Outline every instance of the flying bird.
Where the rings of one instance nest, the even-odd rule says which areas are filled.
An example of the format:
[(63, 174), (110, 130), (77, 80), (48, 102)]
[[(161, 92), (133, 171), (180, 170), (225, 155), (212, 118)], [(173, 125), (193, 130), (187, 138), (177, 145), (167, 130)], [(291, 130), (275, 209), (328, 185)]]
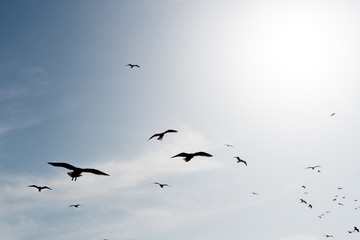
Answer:
[(181, 153), (180, 153), (170, 158), (181, 157), (185, 158), (183, 160), (186, 162), (190, 161), (190, 160), (196, 156), (211, 157), (212, 157), (212, 155), (208, 153), (204, 152), (187, 153), (183, 152)]
[(312, 204), (309, 204), (308, 207), (312, 209), (313, 205), (312, 207)]
[(300, 198), (301, 203), (303, 203), (307, 204), (307, 202), (305, 200), (301, 199)]
[(305, 189), (307, 187), (304, 185), (301, 187)]
[(40, 193), (42, 189), (47, 189), (52, 190), (50, 187), (46, 186), (40, 186), (34, 185), (30, 185), (27, 187), (32, 187), (37, 188)]
[(237, 159), (237, 163), (243, 162), (241, 163), (244, 163), (247, 167), (247, 162), (241, 159), (239, 158), (241, 157), (233, 157)]
[(129, 64), (125, 65), (131, 67), (129, 68), (134, 68), (135, 67), (140, 68), (140, 66), (136, 64)]
[(233, 145), (229, 144), (225, 144), (226, 147), (235, 147)]
[(148, 139), (149, 140), (155, 137), (157, 137), (157, 140), (162, 140), (165, 134), (168, 133), (175, 133), (179, 131), (176, 130), (171, 129), (164, 131), (165, 132), (155, 134)]
[(258, 195), (260, 194), (256, 192), (252, 192), (253, 195)]
[(71, 165), (67, 163), (48, 162), (48, 164), (49, 164), (56, 167), (63, 167), (73, 171), (71, 172), (66, 173), (72, 178), (70, 179), (76, 181), (78, 177), (79, 177), (83, 176), (80, 174), (84, 172), (92, 173), (98, 175), (109, 176), (109, 175), (103, 172), (96, 169), (86, 168), (78, 168)]
[(311, 166), (304, 169), (310, 169), (314, 170), (315, 168), (322, 167), (320, 166), (316, 165), (318, 166)]
[(330, 116), (331, 117), (335, 115), (337, 113), (333, 112), (335, 113), (331, 113)]
[(333, 235), (326, 235), (324, 236), (328, 238), (329, 237), (333, 237)]
[(156, 184), (159, 185), (162, 189), (164, 186), (171, 187), (167, 184), (163, 184), (158, 182), (154, 182), (153, 184)]
[(354, 230), (352, 231), (356, 232), (354, 231), (359, 232), (359, 229), (355, 226), (354, 225)]
[(72, 204), (74, 205), (70, 205), (69, 207), (73, 207), (77, 208), (81, 205), (79, 204)]

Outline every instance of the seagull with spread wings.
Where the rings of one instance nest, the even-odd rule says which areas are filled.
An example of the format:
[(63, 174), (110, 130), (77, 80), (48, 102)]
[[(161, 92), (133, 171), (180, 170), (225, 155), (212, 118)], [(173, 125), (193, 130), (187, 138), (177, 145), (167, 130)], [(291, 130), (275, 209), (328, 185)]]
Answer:
[(140, 68), (140, 66), (136, 64), (129, 64), (125, 65), (131, 67), (129, 68), (134, 68), (135, 67)]
[(155, 182), (152, 184), (157, 184), (158, 185), (162, 188), (166, 186), (169, 187), (171, 187), (169, 185), (164, 183)]
[(304, 169), (310, 169), (314, 170), (316, 168), (322, 167), (320, 166), (316, 165), (318, 166), (311, 166)]
[(241, 159), (239, 158), (241, 157), (233, 157), (237, 159), (237, 163), (243, 162), (241, 163), (244, 163), (247, 167), (247, 162)]
[(155, 137), (157, 137), (157, 140), (162, 140), (165, 134), (170, 133), (175, 133), (179, 131), (176, 130), (171, 129), (167, 130), (161, 133), (157, 133), (152, 136), (147, 140), (149, 140)]
[(82, 204), (73, 204), (68, 207), (73, 207), (77, 208)]
[(40, 193), (42, 189), (47, 189), (52, 190), (50, 187), (46, 186), (40, 186), (34, 185), (30, 185), (27, 187), (32, 187), (37, 188)]
[(172, 158), (179, 157), (183, 157), (183, 159), (185, 162), (189, 162), (190, 160), (196, 156), (211, 157), (212, 157), (212, 155), (208, 153), (204, 152), (187, 153), (183, 152), (181, 153), (180, 153), (172, 157)]
[(98, 175), (109, 176), (108, 174), (103, 172), (96, 169), (86, 168), (78, 168), (71, 165), (67, 163), (49, 162), (47, 163), (49, 164), (56, 167), (63, 167), (67, 169), (72, 170), (72, 172), (68, 172), (67, 174), (72, 178), (70, 179), (76, 181), (77, 178), (82, 176), (81, 173), (85, 172), (92, 173)]

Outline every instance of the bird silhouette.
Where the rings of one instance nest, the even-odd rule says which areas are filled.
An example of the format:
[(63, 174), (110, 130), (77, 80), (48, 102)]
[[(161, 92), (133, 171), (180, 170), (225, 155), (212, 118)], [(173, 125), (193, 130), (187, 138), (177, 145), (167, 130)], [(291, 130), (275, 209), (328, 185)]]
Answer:
[(165, 134), (168, 133), (175, 133), (179, 131), (175, 130), (170, 129), (165, 131), (164, 132), (155, 134), (148, 139), (149, 140), (155, 137), (157, 137), (157, 140), (162, 140)]
[(239, 158), (241, 157), (233, 157), (237, 159), (237, 163), (243, 162), (241, 163), (244, 163), (247, 167), (247, 162), (241, 159)]
[(235, 147), (233, 145), (229, 144), (225, 144), (226, 147)]
[(159, 185), (162, 189), (164, 186), (171, 187), (167, 184), (159, 183), (160, 182), (155, 182), (152, 184), (156, 184)]
[(92, 173), (98, 175), (109, 176), (109, 175), (96, 169), (86, 168), (78, 168), (71, 165), (67, 163), (49, 162), (47, 163), (49, 164), (56, 167), (63, 167), (73, 171), (71, 172), (66, 173), (72, 178), (70, 179), (76, 181), (78, 177), (79, 177), (83, 176), (80, 174), (84, 172)]
[(196, 156), (211, 157), (212, 157), (212, 155), (208, 153), (204, 152), (187, 153), (183, 152), (181, 153), (180, 153), (176, 155), (171, 157), (172, 158), (179, 157), (183, 157), (185, 162), (189, 162), (190, 160)]
[(354, 230), (352, 231), (356, 232), (354, 231), (359, 232), (359, 229), (355, 226), (354, 225)]
[(325, 237), (330, 238), (328, 237), (333, 237), (333, 235), (325, 235)]
[(322, 167), (320, 166), (316, 165), (318, 166), (311, 166), (304, 169), (310, 169), (314, 170), (315, 168)]
[(303, 203), (307, 204), (307, 202), (305, 200), (301, 199), (300, 198), (301, 203)]
[(134, 68), (135, 67), (140, 68), (140, 66), (136, 64), (129, 64), (125, 65), (131, 67), (129, 68)]
[(308, 207), (312, 209), (313, 208), (312, 204), (309, 204)]
[(34, 185), (30, 185), (27, 187), (32, 187), (37, 188), (40, 193), (42, 189), (47, 189), (52, 190), (50, 187), (46, 186), (40, 186)]
[(73, 204), (68, 207), (73, 207), (77, 208), (81, 205), (79, 204)]
[(258, 195), (260, 194), (256, 192), (252, 192), (253, 195)]
[(337, 113), (333, 112), (335, 113), (331, 113), (330, 116), (331, 117), (335, 115)]

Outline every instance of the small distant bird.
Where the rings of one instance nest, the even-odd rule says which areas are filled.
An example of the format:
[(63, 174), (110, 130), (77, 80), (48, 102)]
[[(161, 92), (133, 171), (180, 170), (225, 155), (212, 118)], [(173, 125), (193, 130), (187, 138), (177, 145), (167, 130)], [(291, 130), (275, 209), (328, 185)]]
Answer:
[(309, 192), (304, 192), (304, 194), (309, 194)]
[(237, 163), (243, 162), (241, 163), (244, 163), (247, 167), (247, 162), (241, 159), (239, 158), (241, 157), (233, 157), (237, 159)]
[(135, 67), (140, 68), (140, 66), (136, 64), (129, 64), (125, 65), (131, 67), (129, 68), (134, 68)]
[(175, 130), (170, 129), (165, 131), (164, 132), (155, 134), (148, 139), (149, 140), (155, 137), (157, 137), (157, 140), (162, 140), (165, 134), (168, 133), (175, 133), (179, 131)]
[(338, 190), (342, 190), (342, 187), (338, 187)]
[(163, 184), (158, 182), (154, 182), (153, 184), (157, 184), (158, 185), (162, 188), (165, 186), (171, 187), (167, 184)]
[(180, 153), (170, 158), (181, 157), (183, 157), (185, 162), (189, 162), (190, 160), (196, 156), (211, 157), (212, 157), (212, 155), (208, 153), (204, 152), (187, 153), (183, 152), (181, 153)]
[(303, 203), (307, 204), (307, 202), (305, 200), (301, 199), (300, 198), (301, 203)]
[(233, 145), (229, 144), (225, 144), (225, 146), (230, 147), (235, 147)]
[(322, 167), (320, 166), (316, 165), (318, 166), (311, 166), (304, 169), (310, 169), (314, 170), (315, 168)]
[(253, 195), (258, 195), (260, 194), (256, 192), (252, 192)]
[(331, 113), (330, 116), (331, 117), (335, 115), (337, 113), (333, 112), (335, 113)]
[(324, 236), (328, 238), (329, 237), (333, 237), (333, 235), (326, 235)]
[(309, 208), (313, 208), (312, 204), (309, 204), (308, 206)]
[(354, 231), (359, 232), (359, 229), (355, 226), (354, 225), (354, 230), (352, 231), (356, 232)]
[(71, 172), (66, 173), (72, 178), (70, 179), (76, 181), (77, 178), (82, 176), (81, 173), (86, 172), (92, 173), (98, 175), (109, 176), (109, 175), (96, 169), (86, 168), (78, 168), (71, 165), (67, 163), (48, 162), (48, 164), (49, 164), (56, 167), (63, 167), (73, 171)]
[(72, 204), (74, 205), (70, 205), (69, 207), (73, 207), (77, 208), (81, 205), (79, 204)]
[(338, 205), (343, 206), (344, 206), (344, 204), (339, 202)]
[(46, 186), (40, 186), (34, 185), (30, 185), (27, 187), (32, 187), (37, 188), (40, 193), (42, 189), (47, 189), (52, 190), (50, 187)]
[(304, 185), (301, 187), (305, 189), (307, 187)]

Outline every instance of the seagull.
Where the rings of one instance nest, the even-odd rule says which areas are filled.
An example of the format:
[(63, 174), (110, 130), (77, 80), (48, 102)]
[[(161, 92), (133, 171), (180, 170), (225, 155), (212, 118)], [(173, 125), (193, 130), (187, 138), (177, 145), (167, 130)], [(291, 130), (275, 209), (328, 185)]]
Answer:
[(140, 66), (136, 64), (129, 64), (125, 65), (131, 67), (129, 68), (134, 68), (135, 67), (140, 68)]
[(109, 176), (109, 175), (96, 169), (86, 168), (78, 168), (71, 165), (67, 163), (48, 162), (48, 164), (49, 164), (56, 167), (63, 167), (73, 171), (71, 172), (66, 173), (72, 178), (70, 179), (76, 181), (78, 177), (82, 176), (81, 173), (83, 172), (87, 172), (92, 173), (98, 175)]
[(303, 203), (307, 204), (307, 202), (305, 200), (301, 199), (300, 198), (301, 203)]
[(74, 205), (70, 205), (69, 207), (73, 207), (77, 208), (81, 205), (79, 204), (72, 204)]
[(359, 232), (359, 229), (355, 226), (354, 225), (354, 230), (352, 231), (356, 232), (355, 231)]
[(162, 188), (165, 186), (171, 187), (167, 184), (163, 184), (158, 182), (154, 182), (153, 184), (157, 184), (158, 185)]
[(333, 235), (326, 235), (324, 236), (328, 238), (329, 237), (333, 237)]
[(229, 144), (225, 144), (226, 147), (235, 147), (233, 145)]
[(244, 163), (247, 167), (247, 162), (241, 159), (239, 158), (241, 157), (233, 157), (237, 159), (237, 163), (243, 162), (241, 163)]
[(334, 112), (335, 113), (331, 113), (330, 117), (334, 116), (336, 113)]
[(165, 134), (168, 133), (175, 133), (179, 131), (175, 130), (170, 129), (165, 131), (164, 132), (155, 134), (148, 139), (149, 140), (155, 137), (157, 137), (157, 140), (162, 140)]
[(47, 186), (40, 186), (34, 185), (30, 185), (27, 187), (32, 187), (37, 188), (40, 193), (42, 189), (46, 189), (53, 190)]
[(307, 206), (310, 208), (314, 207), (310, 204)]
[(251, 193), (254, 195), (259, 195), (259, 193), (253, 192)]
[(304, 185), (301, 187), (305, 189), (307, 187)]
[(310, 169), (314, 170), (315, 168), (322, 167), (320, 166), (316, 165), (318, 166), (308, 167), (304, 169)]
[(344, 206), (344, 204), (339, 202), (338, 205)]
[(212, 155), (208, 153), (204, 152), (187, 153), (183, 152), (181, 153), (180, 153), (170, 158), (181, 157), (183, 157), (185, 162), (189, 162), (193, 157), (198, 156), (208, 157), (212, 157)]

